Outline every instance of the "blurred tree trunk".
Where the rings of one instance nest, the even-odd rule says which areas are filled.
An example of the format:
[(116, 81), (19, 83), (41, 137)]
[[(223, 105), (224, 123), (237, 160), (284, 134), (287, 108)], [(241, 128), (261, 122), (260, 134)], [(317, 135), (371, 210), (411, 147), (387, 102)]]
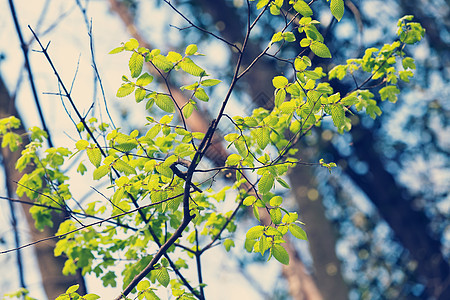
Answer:
[[(363, 174), (356, 173), (349, 165), (343, 170), (353, 181), (371, 200), (377, 208), (379, 213), (392, 229), (400, 243), (409, 251), (412, 258), (417, 264), (416, 273), (421, 281), (425, 282), (427, 296), (436, 299), (450, 299), (450, 266), (442, 254), (441, 249), (442, 245), (440, 241), (433, 237), (429, 229), (429, 220), (423, 211), (414, 209), (413, 204), (414, 200), (405, 189), (399, 186), (392, 175), (384, 167), (381, 156), (374, 147), (376, 143), (372, 132), (360, 125), (352, 127), (352, 132), (354, 153), (359, 161), (366, 163), (369, 168), (367, 173)], [(340, 156), (338, 149), (331, 149), (336, 161), (344, 157)]]
[[(65, 257), (54, 257), (54, 248), (57, 240), (53, 239), (45, 242), (37, 243), (34, 247), (41, 275), (43, 286), (48, 299), (54, 299), (61, 294), (65, 292), (68, 287), (75, 284), (80, 284), (79, 293), (86, 294), (86, 289), (83, 277), (78, 273), (77, 275), (65, 276), (61, 273), (65, 262)], [(12, 152), (7, 148), (1, 148), (1, 154), (6, 177), (6, 186), (11, 195), (15, 195), (17, 183), (24, 173), (18, 172), (15, 168), (16, 161), (20, 156), (22, 151), (29, 142), (28, 136), (23, 126), (23, 122), (15, 106), (14, 99), (11, 98), (1, 76), (0, 77), (0, 118), (4, 118), (12, 115), (21, 120), (22, 126), (15, 132), (22, 136), (23, 142), (19, 147), (19, 150)], [(31, 239), (34, 241), (54, 235), (59, 227), (59, 224), (65, 220), (67, 216), (62, 213), (54, 213), (53, 218), (54, 228), (47, 227), (42, 231), (37, 230), (34, 225), (34, 220), (29, 212), (30, 205), (22, 204), (22, 206), (30, 232)], [(19, 199), (29, 202), (34, 201), (24, 196)], [(23, 172), (30, 172), (30, 166)], [(25, 270), (28, 267), (24, 266)], [(30, 272), (31, 270), (25, 271)]]
[[(294, 196), (298, 206), (300, 219), (306, 224), (310, 251), (313, 259), (313, 273), (317, 283), (325, 299), (343, 300), (348, 299), (349, 290), (347, 285), (342, 276), (341, 269), (341, 263), (336, 255), (335, 249), (338, 236), (338, 231), (333, 228), (331, 222), (325, 217), (325, 209), (322, 202), (322, 198), (318, 192), (315, 174), (315, 167), (299, 165), (289, 172), (289, 178)], [(317, 161), (318, 147), (312, 147), (309, 145), (298, 152), (298, 158), (304, 161)]]

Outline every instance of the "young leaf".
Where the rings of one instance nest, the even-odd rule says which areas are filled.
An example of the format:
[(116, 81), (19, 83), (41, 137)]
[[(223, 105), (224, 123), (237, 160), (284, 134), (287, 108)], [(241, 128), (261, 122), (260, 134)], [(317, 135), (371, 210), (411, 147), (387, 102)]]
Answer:
[(272, 253), (275, 258), (280, 262), (283, 264), (288, 265), (289, 263), (289, 256), (288, 252), (284, 249), (284, 247), (278, 244), (274, 244), (272, 248)]
[(125, 51), (126, 50), (130, 51), (136, 49), (139, 47), (139, 43), (136, 39), (132, 38), (129, 41), (124, 44)]
[(281, 89), (285, 87), (289, 83), (287, 78), (283, 76), (277, 76), (273, 78), (272, 82), (274, 87), (278, 89)]
[(283, 103), (286, 97), (286, 93), (285, 89), (280, 89), (276, 91), (275, 96), (275, 106), (278, 107)]
[(256, 130), (256, 135), (257, 143), (261, 150), (264, 150), (270, 141), (270, 130), (266, 127), (265, 126), (257, 129)]
[(198, 49), (196, 45), (195, 44), (191, 44), (188, 46), (187, 47), (185, 51), (185, 53), (187, 56), (194, 55), (196, 53)]
[(93, 174), (93, 178), (94, 180), (98, 180), (100, 179), (109, 173), (110, 169), (109, 165), (103, 165), (94, 170)]
[(126, 49), (122, 46), (120, 47), (118, 47), (110, 51), (109, 54), (114, 54), (119, 53), (125, 50)]
[(258, 225), (251, 228), (250, 228), (246, 234), (246, 239), (253, 240), (259, 239), (262, 234), (263, 234), (264, 230), (264, 226)]
[(290, 187), (288, 183), (281, 178), (280, 177), (276, 177), (277, 182), (281, 184), (280, 185), (287, 189), (290, 189)]
[(330, 58), (332, 57), (330, 52), (327, 46), (324, 44), (320, 42), (316, 41), (312, 41), (310, 47), (311, 51), (318, 56), (322, 58)]
[(270, 210), (270, 215), (272, 222), (276, 225), (280, 224), (282, 219), (282, 215), (281, 210), (279, 207), (277, 207)]
[(208, 96), (203, 88), (199, 87), (199, 89), (198, 87), (194, 94), (195, 97), (200, 100), (206, 102), (209, 100), (209, 96)]
[(122, 172), (127, 175), (136, 174), (136, 170), (128, 164), (122, 160), (121, 159), (117, 159), (114, 164), (114, 168), (118, 171)]
[(183, 71), (194, 76), (205, 76), (206, 74), (206, 72), (200, 67), (195, 64), (190, 58), (186, 57), (179, 63), (179, 65)]
[(86, 148), (86, 152), (90, 161), (94, 166), (98, 168), (100, 166), (102, 155), (101, 156), (101, 151), (100, 149), (96, 147), (91, 147), (93, 148)]
[(200, 82), (201, 85), (209, 87), (210, 86), (214, 86), (220, 83), (221, 81), (222, 80), (214, 79), (207, 79)]
[(183, 106), (182, 111), (183, 115), (186, 119), (190, 117), (193, 112), (195, 105), (190, 102), (188, 103), (187, 104)]
[(334, 125), (339, 129), (344, 125), (344, 121), (345, 113), (344, 109), (341, 104), (331, 105), (331, 114)]
[(149, 288), (150, 286), (150, 282), (148, 280), (145, 280), (141, 281), (137, 284), (136, 289), (139, 291), (143, 291)]
[(270, 202), (270, 205), (275, 207), (276, 206), (280, 206), (282, 204), (283, 198), (280, 196), (275, 196), (271, 198), (269, 204)]
[(312, 10), (308, 4), (304, 1), (302, 0), (298, 0), (294, 5), (293, 7), (297, 12), (301, 14), (305, 17), (308, 17), (312, 15), (313, 14)]
[(155, 276), (159, 283), (165, 287), (167, 287), (170, 282), (170, 277), (168, 272), (166, 268), (162, 267), (160, 268), (155, 270)]
[(238, 164), (242, 159), (242, 157), (240, 155), (236, 154), (232, 154), (230, 155), (229, 155), (226, 161), (226, 165), (230, 166), (234, 166)]
[(149, 84), (153, 81), (153, 76), (152, 76), (147, 73), (142, 73), (144, 74), (140, 75), (136, 82), (136, 85), (143, 87), (144, 87)]
[(179, 61), (183, 59), (182, 55), (176, 52), (171, 51), (167, 54), (166, 58), (169, 59), (167, 60), (173, 63), (177, 63)]
[(247, 206), (254, 205), (252, 204), (256, 201), (256, 197), (254, 196), (249, 196), (245, 198), (243, 202), (243, 205)]
[(260, 222), (261, 222), (260, 218), (259, 211), (258, 207), (255, 205), (253, 207), (253, 213), (256, 219)]
[(267, 5), (269, 2), (269, 0), (259, 0), (256, 7), (258, 9), (260, 9)]
[(152, 58), (152, 63), (158, 68), (164, 71), (165, 72), (167, 72), (173, 68), (173, 66), (172, 62), (169, 61), (169, 59), (162, 55), (156, 55), (156, 56)]
[(331, 0), (330, 7), (331, 12), (334, 17), (339, 21), (342, 19), (344, 12), (344, 0)]
[(132, 77), (135, 78), (139, 76), (141, 74), (143, 66), (144, 58), (141, 54), (134, 52), (131, 56), (129, 62), (129, 67), (131, 74)]
[(124, 97), (130, 94), (134, 91), (135, 87), (136, 86), (132, 83), (125, 83), (121, 85), (121, 86), (118, 90), (116, 94), (117, 97)]
[(307, 236), (305, 231), (300, 227), (299, 226), (294, 224), (290, 224), (289, 226), (289, 230), (293, 236), (299, 239), (303, 240), (307, 240)]
[(155, 98), (155, 102), (158, 107), (165, 111), (169, 113), (174, 113), (175, 111), (175, 106), (172, 100), (169, 95), (163, 94), (157, 94)]
[(66, 291), (66, 294), (70, 294), (76, 292), (78, 290), (79, 286), (79, 284), (74, 285), (70, 286)]
[(232, 246), (233, 248), (235, 245), (234, 241), (231, 239), (226, 239), (223, 244), (227, 252), (229, 252)]
[(258, 183), (258, 187), (259, 191), (261, 194), (265, 194), (269, 192), (272, 188), (274, 183), (274, 177), (269, 171), (265, 171), (260, 180)]
[(85, 140), (81, 140), (77, 141), (75, 145), (78, 150), (84, 150), (89, 146), (89, 142)]
[(136, 88), (135, 93), (135, 99), (136, 103), (138, 103), (142, 101), (145, 97), (146, 95), (146, 91), (144, 89), (140, 88)]

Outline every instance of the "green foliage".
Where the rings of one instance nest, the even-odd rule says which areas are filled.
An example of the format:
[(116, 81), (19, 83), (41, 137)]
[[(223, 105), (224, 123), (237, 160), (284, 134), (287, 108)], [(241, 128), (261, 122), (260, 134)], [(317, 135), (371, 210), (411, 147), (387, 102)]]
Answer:
[[(395, 102), (399, 93), (398, 79), (409, 82), (415, 62), (403, 51), (405, 45), (420, 41), (424, 30), (408, 16), (399, 20), (399, 40), (379, 48), (367, 49), (363, 58), (348, 60), (346, 65), (340, 65), (327, 72), (320, 67), (314, 67), (310, 58), (302, 53), (290, 58), (293, 77), (281, 75), (273, 77), (274, 109), (256, 108), (250, 114), (227, 117), (233, 126), (232, 132), (223, 137), (229, 151), (225, 164), (213, 170), (200, 170), (211, 175), (205, 184), (195, 181), (198, 167), (211, 143), (219, 121), (225, 117), (220, 108), (207, 133), (190, 131), (184, 123), (197, 108), (198, 101), (209, 102), (211, 89), (222, 81), (210, 77), (203, 68), (194, 61), (199, 54), (198, 45), (192, 44), (180, 52), (172, 51), (165, 54), (159, 49), (147, 49), (140, 46), (137, 40), (131, 39), (109, 53), (129, 55), (128, 65), (129, 75), (124, 75), (116, 95), (124, 101), (133, 93), (135, 102), (146, 101), (146, 109), (150, 110), (155, 103), (159, 110), (154, 116), (148, 116), (144, 128), (129, 133), (97, 123), (95, 118), (76, 127), (82, 136), (74, 145), (75, 153), (64, 147), (41, 150), (44, 132), (32, 128), (31, 141), (16, 164), (20, 171), (30, 164), (35, 168), (21, 178), (17, 192), (47, 206), (65, 208), (71, 197), (66, 175), (60, 169), (70, 155), (86, 157), (90, 165), (78, 164), (78, 172), (109, 183), (106, 202), (92, 201), (82, 211), (86, 216), (100, 216), (104, 219), (93, 226), (85, 226), (73, 219), (60, 224), (55, 254), (67, 257), (64, 274), (74, 274), (78, 268), (84, 274), (93, 273), (102, 280), (105, 286), (116, 286), (116, 276), (109, 268), (114, 265), (114, 257), (122, 256), (129, 261), (122, 272), (124, 289), (130, 285), (137, 293), (137, 299), (159, 299), (155, 292), (157, 287), (170, 288), (177, 299), (193, 299), (200, 290), (180, 283), (177, 271), (188, 266), (187, 260), (198, 257), (220, 241), (228, 252), (234, 246), (233, 235), (237, 226), (235, 216), (244, 207), (251, 209), (258, 224), (247, 230), (244, 247), (249, 252), (254, 252), (289, 265), (289, 254), (283, 246), (287, 233), (300, 240), (307, 240), (307, 234), (299, 225), (303, 225), (297, 213), (285, 210), (283, 198), (276, 192), (290, 188), (283, 176), (299, 161), (293, 158), (295, 144), (325, 119), (331, 120), (337, 131), (342, 133), (351, 129), (350, 113), (364, 110), (372, 119), (382, 113), (373, 93), (362, 86), (343, 96), (333, 90), (327, 79), (341, 80), (348, 74), (365, 71), (371, 80), (377, 80), (384, 85), (378, 92), (379, 99)], [(290, 1), (289, 5), (298, 14), (294, 16), (297, 26), (287, 26), (269, 34), (271, 38), (268, 49), (275, 43), (295, 42), (294, 29), (301, 37), (299, 45), (321, 58), (331, 58), (331, 53), (316, 26), (319, 22), (313, 19), (313, 11), (304, 0)], [(14, 150), (21, 139), (11, 131), (19, 126), (16, 118), (0, 120), (2, 146)], [(258, 0), (256, 9), (269, 11), (273, 19), (285, 14), (283, 0)], [(51, 209), (34, 205), (30, 210), (39, 229), (52, 225)], [(189, 96), (185, 104), (178, 104), (173, 97), (174, 87), (170, 83), (175, 72), (183, 77), (185, 85), (176, 88)], [(219, 191), (216, 184), (217, 170), (231, 173), (233, 183)], [(344, 12), (343, 0), (331, 0), (330, 9), (335, 19), (342, 19)], [(75, 285), (57, 299), (97, 299), (95, 295), (78, 296)], [(222, 211), (220, 203), (235, 194), (235, 211)], [(186, 254), (175, 262), (170, 260), (177, 246)], [(238, 63), (229, 91), (234, 89), (242, 66)], [(318, 164), (331, 171), (337, 164), (321, 160)], [(158, 75), (151, 75), (144, 70), (148, 64), (155, 68)], [(139, 283), (132, 280), (144, 270), (148, 271)], [(98, 132), (106, 138), (103, 146), (96, 137)], [(229, 92), (220, 106), (226, 108), (229, 98)], [(401, 59), (403, 70), (399, 71), (397, 58)], [(257, 180), (247, 176), (251, 171)]]
[(81, 296), (75, 291), (77, 291), (79, 287), (78, 283), (77, 285), (74, 285), (68, 288), (65, 293), (57, 297), (55, 300), (95, 300), (100, 298), (101, 297), (95, 294), (87, 294), (83, 296)]

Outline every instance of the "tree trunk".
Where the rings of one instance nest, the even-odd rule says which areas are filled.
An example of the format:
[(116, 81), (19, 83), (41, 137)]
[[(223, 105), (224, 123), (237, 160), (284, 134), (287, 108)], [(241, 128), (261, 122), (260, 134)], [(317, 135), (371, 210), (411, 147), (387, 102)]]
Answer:
[[(308, 237), (310, 252), (314, 262), (313, 267), (313, 273), (316, 280), (325, 299), (343, 300), (348, 299), (348, 287), (342, 276), (340, 262), (336, 255), (335, 248), (338, 232), (334, 229), (329, 221), (325, 216), (325, 210), (320, 195), (317, 191), (317, 184), (315, 178), (313, 167), (299, 165), (289, 172), (289, 177), (292, 188), (299, 210), (300, 219), (306, 224), (306, 229)], [(312, 149), (310, 145), (308, 148), (301, 151), (301, 159), (304, 161), (311, 161), (316, 160), (317, 146)]]
[[(61, 294), (65, 292), (68, 287), (75, 284), (80, 284), (79, 293), (84, 295), (86, 291), (84, 280), (81, 274), (66, 276), (62, 275), (62, 271), (65, 261), (65, 257), (54, 257), (54, 248), (57, 240), (53, 239), (45, 242), (39, 243), (34, 246), (44, 288), (48, 299), (54, 299)], [(15, 195), (17, 183), (24, 173), (18, 172), (15, 168), (16, 161), (20, 156), (22, 151), (29, 142), (29, 140), (23, 125), (15, 132), (22, 136), (23, 142), (19, 147), (19, 150), (12, 152), (7, 148), (2, 148), (1, 153), (6, 176), (6, 185), (8, 190), (11, 191), (11, 195)], [(30, 205), (22, 204), (31, 237), (33, 241), (52, 236), (56, 233), (60, 223), (66, 219), (64, 213), (54, 213), (53, 218), (54, 228), (47, 227), (42, 231), (37, 230), (34, 225), (34, 220), (29, 212)], [(13, 100), (10, 96), (1, 76), (0, 78), (0, 118), (4, 118), (12, 115), (19, 119), (21, 119), (17, 111)], [(34, 200), (24, 196), (20, 200), (30, 202)], [(30, 167), (24, 172), (30, 172)]]
[[(359, 125), (353, 127), (351, 132), (353, 139), (355, 154), (358, 160), (366, 163), (369, 167), (367, 174), (358, 174), (350, 167), (344, 168), (345, 172), (371, 200), (376, 206), (380, 214), (386, 221), (392, 229), (400, 242), (410, 253), (412, 258), (417, 264), (416, 274), (425, 282), (427, 296), (437, 299), (450, 299), (450, 265), (443, 256), (441, 251), (442, 243), (433, 237), (428, 229), (429, 221), (423, 211), (413, 209), (413, 201), (405, 189), (398, 186), (392, 174), (386, 171), (380, 157), (374, 147), (375, 143), (372, 132)], [(334, 149), (335, 160), (338, 161), (338, 152)]]

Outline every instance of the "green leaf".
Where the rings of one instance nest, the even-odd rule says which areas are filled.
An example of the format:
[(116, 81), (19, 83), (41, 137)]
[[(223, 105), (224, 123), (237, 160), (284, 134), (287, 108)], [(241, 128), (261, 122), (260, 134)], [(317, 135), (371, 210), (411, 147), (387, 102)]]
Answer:
[(226, 161), (226, 165), (230, 166), (234, 166), (238, 164), (242, 159), (242, 157), (240, 155), (236, 154), (232, 154), (230, 155), (229, 155)]
[(80, 162), (77, 169), (77, 172), (81, 174), (81, 175), (85, 175), (84, 174), (87, 170), (86, 166), (82, 163), (84, 162)]
[(144, 58), (141, 54), (134, 52), (131, 56), (129, 62), (129, 67), (131, 74), (132, 77), (135, 78), (139, 76), (141, 74), (143, 66)]
[(122, 172), (127, 175), (136, 174), (136, 170), (128, 164), (122, 160), (121, 159), (117, 159), (114, 164), (114, 168), (118, 171)]
[(227, 252), (228, 252), (232, 249), (230, 248), (235, 246), (235, 245), (234, 241), (231, 239), (226, 239), (223, 244)]
[(194, 94), (195, 97), (200, 100), (206, 102), (209, 100), (209, 96), (206, 93), (204, 89), (200, 87), (199, 89), (198, 87)]
[(344, 126), (344, 121), (345, 113), (344, 109), (341, 104), (331, 105), (331, 114), (334, 125), (339, 129), (343, 126)]
[(295, 35), (291, 32), (285, 32), (283, 35), (284, 40), (288, 42), (294, 42), (296, 40)]
[(265, 194), (269, 192), (272, 188), (274, 183), (274, 177), (269, 171), (265, 171), (260, 180), (258, 183), (258, 187), (259, 191), (261, 194)]
[(296, 2), (293, 7), (296, 11), (304, 16), (304, 17), (308, 17), (312, 15), (313, 14), (312, 10), (308, 4), (304, 1), (302, 0), (300, 0)]
[(256, 219), (260, 222), (261, 222), (260, 218), (259, 211), (258, 207), (255, 205), (253, 207), (253, 213)]
[(244, 246), (247, 251), (251, 253), (255, 244), (256, 244), (257, 240), (246, 239), (244, 245)]
[(388, 85), (380, 89), (379, 92), (380, 96), (383, 101), (387, 99), (391, 102), (395, 103), (396, 102), (398, 98), (397, 96), (400, 92), (400, 91), (396, 86), (392, 85)]
[(170, 277), (168, 272), (166, 268), (162, 267), (161, 268), (155, 269), (155, 276), (159, 283), (165, 287), (167, 287), (170, 282)]
[(287, 189), (290, 189), (290, 187), (288, 183), (281, 178), (280, 177), (276, 177), (277, 182), (281, 184), (280, 185)]
[(149, 84), (153, 81), (153, 76), (150, 75), (146, 72), (139, 76), (139, 77), (136, 82), (136, 85), (138, 85), (142, 87), (144, 87)]
[(265, 251), (268, 249), (269, 245), (267, 238), (263, 235), (260, 239), (258, 245), (259, 249), (259, 253), (261, 253), (261, 255), (264, 255)]
[(322, 58), (330, 58), (332, 57), (330, 52), (327, 46), (324, 44), (320, 42), (316, 41), (312, 41), (310, 47), (311, 51), (318, 56)]
[(135, 99), (136, 103), (138, 103), (142, 101), (142, 99), (143, 101), (146, 95), (146, 91), (144, 89), (140, 88), (136, 88), (135, 93)]
[(109, 173), (110, 169), (109, 165), (103, 165), (94, 170), (93, 174), (93, 178), (94, 180), (98, 180), (100, 179)]
[(136, 39), (132, 38), (129, 41), (124, 44), (125, 51), (126, 50), (130, 51), (136, 49), (139, 47), (139, 43)]
[(284, 89), (280, 89), (276, 91), (275, 96), (275, 106), (278, 107), (283, 103), (286, 97), (286, 91)]
[(164, 71), (165, 72), (167, 72), (173, 68), (173, 63), (169, 61), (169, 59), (164, 56), (159, 54), (159, 55), (154, 56), (151, 61), (156, 67)]
[(70, 294), (76, 292), (78, 290), (79, 286), (79, 284), (74, 285), (70, 286), (66, 291), (66, 294)]
[(269, 203), (270, 203), (271, 206), (280, 206), (282, 204), (283, 198), (280, 196), (275, 196), (271, 198)]
[(188, 56), (193, 55), (197, 52), (198, 48), (197, 45), (193, 44), (188, 45), (185, 51), (185, 54)]
[(156, 170), (162, 175), (168, 178), (172, 178), (173, 177), (173, 173), (172, 169), (164, 164), (160, 164), (156, 165)]
[(201, 85), (209, 87), (210, 86), (214, 86), (220, 83), (221, 81), (222, 80), (214, 79), (207, 79), (200, 82)]
[(275, 33), (272, 37), (271, 42), (272, 44), (277, 42), (283, 40), (283, 34), (282, 32), (279, 32)]
[(114, 145), (114, 149), (116, 149), (122, 152), (128, 152), (136, 148), (137, 148), (138, 143), (135, 140), (131, 140), (126, 142)]
[(194, 110), (195, 106), (195, 105), (190, 102), (188, 103), (187, 104), (183, 106), (182, 111), (183, 115), (185, 118), (189, 118), (192, 114)]
[(249, 196), (245, 198), (243, 202), (243, 205), (248, 206), (253, 205), (256, 200), (256, 197), (254, 196)]
[(342, 19), (344, 12), (344, 0), (331, 0), (330, 7), (331, 12), (334, 17), (339, 21)]
[(285, 88), (288, 84), (289, 83), (287, 78), (283, 76), (277, 76), (273, 78), (272, 82), (274, 87), (278, 89), (280, 89)]
[(183, 71), (194, 76), (200, 77), (201, 76), (206, 76), (206, 72), (200, 67), (195, 64), (189, 57), (187, 57), (180, 61), (179, 65)]
[(405, 70), (409, 68), (410, 69), (414, 69), (416, 68), (415, 63), (413, 58), (409, 57), (404, 57), (402, 61), (402, 65)]
[(260, 238), (264, 231), (264, 226), (258, 225), (249, 229), (246, 234), (246, 239), (252, 240), (256, 240), (256, 239)]
[(102, 155), (101, 156), (101, 151), (100, 149), (96, 147), (91, 147), (93, 148), (87, 148), (86, 151), (88, 157), (91, 163), (97, 168), (100, 166)]
[(167, 54), (167, 58), (170, 62), (174, 63), (178, 63), (177, 62), (183, 59), (182, 55), (176, 52), (171, 51)]
[(155, 101), (156, 105), (164, 111), (168, 112), (169, 113), (174, 113), (175, 111), (175, 106), (170, 96), (169, 96), (165, 94), (157, 94), (155, 98)]
[(269, 0), (259, 0), (256, 6), (257, 9), (260, 9), (266, 6), (269, 2)]
[(118, 90), (116, 94), (117, 97), (124, 97), (132, 93), (135, 89), (135, 85), (132, 83), (125, 83), (121, 85), (121, 86)]
[(89, 142), (85, 140), (81, 140), (77, 141), (75, 145), (78, 150), (84, 150), (89, 146)]
[(284, 249), (284, 247), (278, 244), (274, 244), (272, 248), (272, 253), (275, 258), (280, 262), (283, 264), (288, 265), (289, 263), (289, 256), (288, 252)]
[(293, 236), (301, 240), (307, 240), (307, 236), (305, 231), (300, 227), (297, 225), (291, 223), (289, 226), (289, 230)]
[(126, 49), (122, 46), (120, 47), (118, 47), (110, 51), (109, 54), (114, 54), (119, 53), (125, 50)]
[(257, 143), (261, 150), (264, 150), (269, 143), (270, 141), (270, 130), (266, 127), (265, 126), (255, 130), (256, 132), (256, 137)]
[(276, 225), (280, 224), (282, 219), (282, 215), (281, 210), (279, 207), (277, 207), (270, 210), (270, 215), (272, 222)]

